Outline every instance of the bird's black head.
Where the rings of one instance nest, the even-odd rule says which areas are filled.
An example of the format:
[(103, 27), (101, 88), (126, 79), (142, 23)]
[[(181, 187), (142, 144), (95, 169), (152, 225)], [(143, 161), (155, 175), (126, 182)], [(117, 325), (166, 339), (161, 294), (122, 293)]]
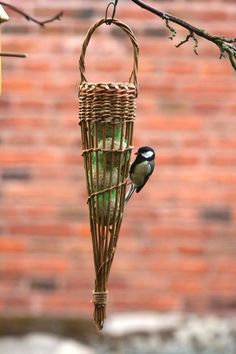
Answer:
[(154, 149), (151, 149), (153, 148), (147, 146), (143, 146), (142, 148), (141, 146), (135, 154), (141, 157), (145, 160), (146, 160), (150, 161), (155, 159), (155, 153)]

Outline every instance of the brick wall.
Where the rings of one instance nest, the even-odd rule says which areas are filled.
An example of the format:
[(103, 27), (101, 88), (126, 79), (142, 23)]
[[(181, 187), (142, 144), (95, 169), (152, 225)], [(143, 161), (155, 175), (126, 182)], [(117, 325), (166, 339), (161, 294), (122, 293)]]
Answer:
[[(139, 8), (127, 0), (120, 0), (116, 16), (133, 27), (140, 44), (140, 69), (139, 78), (140, 90), (134, 140), (136, 147), (148, 144), (158, 149), (158, 166), (150, 181), (140, 195), (135, 195), (126, 210), (109, 284), (109, 311), (140, 310), (228, 311), (236, 309), (236, 116), (236, 88), (235, 73), (226, 60), (218, 60), (219, 53), (213, 45), (200, 40), (198, 58), (192, 51), (192, 42), (176, 50), (175, 45), (184, 38), (185, 32), (178, 28), (178, 38), (173, 41), (168, 40), (169, 34), (161, 20)], [(36, 16), (46, 18), (61, 10), (65, 12), (62, 21), (53, 23), (43, 30), (10, 12), (11, 20), (3, 29), (3, 50), (28, 52), (28, 59), (4, 59), (3, 93), (0, 99), (0, 204), (0, 313), (5, 314), (90, 314), (92, 307), (89, 301), (93, 287), (94, 275), (84, 174), (82, 165), (80, 133), (78, 126), (78, 111), (77, 88), (79, 82), (78, 61), (82, 41), (88, 27), (104, 14), (106, 1), (76, 0), (10, 1)], [(87, 55), (87, 75), (90, 80), (126, 80), (130, 71), (132, 60), (130, 43), (114, 28), (104, 26), (92, 42)], [(212, 33), (235, 37), (236, 1), (213, 0), (203, 1), (148, 1)]]

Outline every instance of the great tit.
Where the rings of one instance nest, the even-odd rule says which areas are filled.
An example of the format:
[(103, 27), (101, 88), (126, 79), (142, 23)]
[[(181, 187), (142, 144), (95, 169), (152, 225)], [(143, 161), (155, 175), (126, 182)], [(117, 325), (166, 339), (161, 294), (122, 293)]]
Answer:
[(151, 148), (147, 146), (144, 146), (139, 148), (135, 155), (137, 155), (136, 159), (134, 161), (131, 165), (129, 173), (131, 181), (131, 185), (129, 190), (126, 195), (125, 200), (125, 202), (128, 202), (135, 190), (138, 193), (144, 186), (153, 172), (155, 164), (155, 151)]

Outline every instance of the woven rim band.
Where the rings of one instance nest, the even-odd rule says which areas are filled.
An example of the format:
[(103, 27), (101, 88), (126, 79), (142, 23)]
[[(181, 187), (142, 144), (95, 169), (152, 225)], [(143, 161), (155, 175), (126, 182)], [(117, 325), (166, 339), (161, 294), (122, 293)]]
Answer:
[[(129, 37), (133, 46), (134, 54), (134, 59), (133, 68), (131, 74), (129, 78), (129, 82), (133, 82), (136, 87), (138, 86), (137, 81), (138, 62), (139, 48), (136, 37), (130, 27), (125, 24), (117, 19), (112, 19), (111, 22), (112, 23), (116, 25), (125, 31)], [(79, 66), (81, 77), (81, 82), (87, 82), (87, 80), (85, 76), (85, 56), (87, 47), (92, 36), (96, 29), (101, 25), (107, 22), (106, 21), (105, 19), (101, 19), (90, 28), (87, 33), (84, 41), (82, 46), (80, 58), (79, 62)]]
[(94, 291), (93, 294), (93, 300), (92, 300), (94, 304), (101, 306), (106, 306), (107, 300), (107, 296), (108, 292), (107, 291), (103, 291), (99, 292)]

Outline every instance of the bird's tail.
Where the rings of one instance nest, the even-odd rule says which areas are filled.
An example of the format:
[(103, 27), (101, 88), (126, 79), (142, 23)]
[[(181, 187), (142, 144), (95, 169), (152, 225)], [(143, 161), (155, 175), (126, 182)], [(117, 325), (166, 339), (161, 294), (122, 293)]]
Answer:
[(125, 203), (127, 203), (130, 199), (132, 195), (136, 189), (136, 187), (134, 183), (132, 183), (131, 182), (130, 187), (125, 197)]

